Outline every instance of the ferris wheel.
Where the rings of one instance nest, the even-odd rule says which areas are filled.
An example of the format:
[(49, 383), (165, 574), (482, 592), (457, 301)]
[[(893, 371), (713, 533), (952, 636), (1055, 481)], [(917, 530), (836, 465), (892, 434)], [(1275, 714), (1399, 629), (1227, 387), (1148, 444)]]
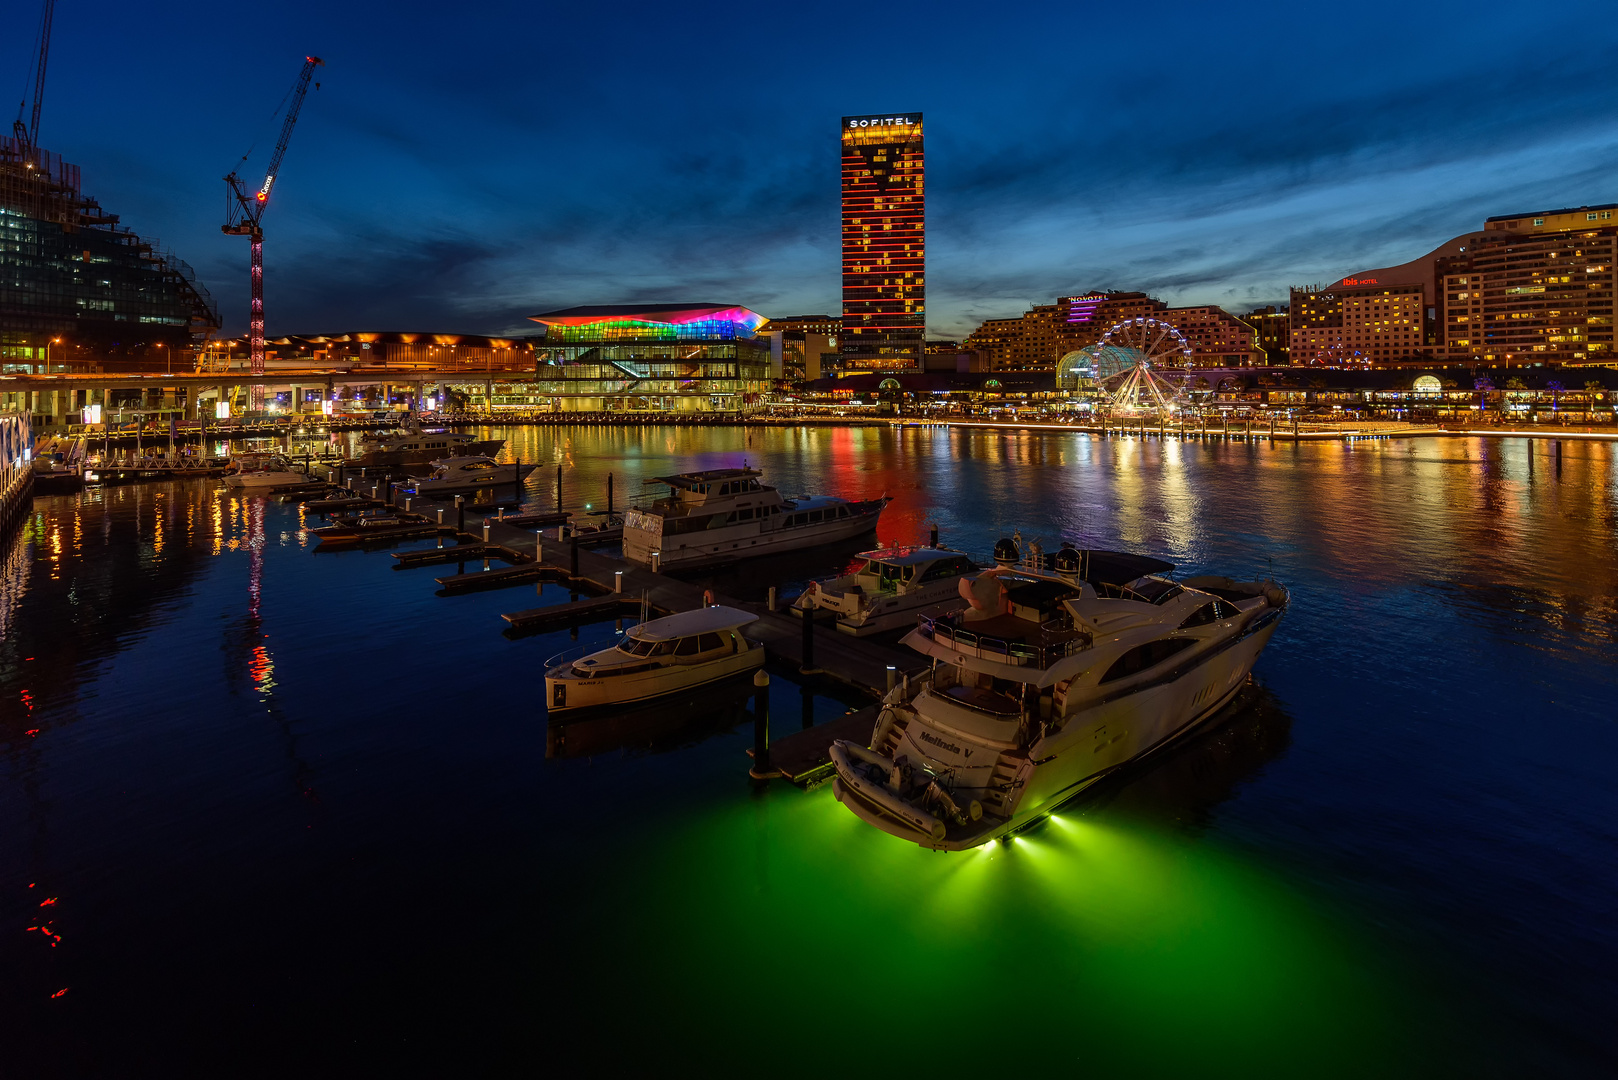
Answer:
[(1192, 365), (1192, 348), (1182, 333), (1170, 323), (1146, 315), (1123, 320), (1107, 329), (1097, 344), (1091, 347), (1095, 377), (1106, 393), (1114, 410), (1124, 412), (1171, 411), (1184, 390), (1185, 374)]

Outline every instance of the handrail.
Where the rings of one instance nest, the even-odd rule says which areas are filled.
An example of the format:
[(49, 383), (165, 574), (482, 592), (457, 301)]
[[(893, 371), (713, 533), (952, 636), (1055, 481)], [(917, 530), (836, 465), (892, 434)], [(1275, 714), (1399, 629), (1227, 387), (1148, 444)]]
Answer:
[[(918, 625), (924, 634), (935, 639), (942, 637), (957, 645), (975, 650), (981, 658), (986, 653), (997, 653), (1005, 657), (1005, 662), (1014, 666), (1030, 666), (1046, 668), (1055, 661), (1092, 647), (1093, 640), (1089, 635), (1081, 633), (1066, 641), (1047, 645), (1035, 645), (974, 633), (954, 624), (950, 615), (936, 617), (918, 616)], [(1040, 626), (1041, 634), (1060, 632), (1059, 620), (1050, 620)]]

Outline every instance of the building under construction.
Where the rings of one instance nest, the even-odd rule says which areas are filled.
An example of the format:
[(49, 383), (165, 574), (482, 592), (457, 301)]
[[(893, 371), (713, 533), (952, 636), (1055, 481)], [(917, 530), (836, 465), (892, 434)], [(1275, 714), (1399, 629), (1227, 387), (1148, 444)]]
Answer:
[(187, 264), (162, 250), (156, 240), (140, 237), (81, 191), (79, 169), (21, 139), (4, 137), (0, 139), (0, 372), (33, 374), (112, 367), (143, 357), (148, 365), (169, 351), (186, 351), (221, 325), (214, 303)]

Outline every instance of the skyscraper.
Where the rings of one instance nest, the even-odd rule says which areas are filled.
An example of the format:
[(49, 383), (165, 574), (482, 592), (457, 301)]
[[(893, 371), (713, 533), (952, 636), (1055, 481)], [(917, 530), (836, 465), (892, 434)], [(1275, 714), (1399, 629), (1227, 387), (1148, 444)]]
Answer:
[(840, 349), (845, 365), (878, 368), (921, 366), (925, 333), (924, 161), (921, 113), (843, 117), (842, 130), (843, 330)]

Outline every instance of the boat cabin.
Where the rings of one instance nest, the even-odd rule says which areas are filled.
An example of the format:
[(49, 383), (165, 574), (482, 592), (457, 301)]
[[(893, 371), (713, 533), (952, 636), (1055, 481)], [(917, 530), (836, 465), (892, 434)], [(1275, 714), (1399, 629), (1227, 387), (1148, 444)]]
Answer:
[(859, 557), (865, 560), (864, 566), (853, 574), (857, 584), (867, 592), (896, 592), (900, 589), (955, 577), (976, 571), (978, 567), (964, 554), (939, 548), (915, 546), (901, 546), (860, 553)]

